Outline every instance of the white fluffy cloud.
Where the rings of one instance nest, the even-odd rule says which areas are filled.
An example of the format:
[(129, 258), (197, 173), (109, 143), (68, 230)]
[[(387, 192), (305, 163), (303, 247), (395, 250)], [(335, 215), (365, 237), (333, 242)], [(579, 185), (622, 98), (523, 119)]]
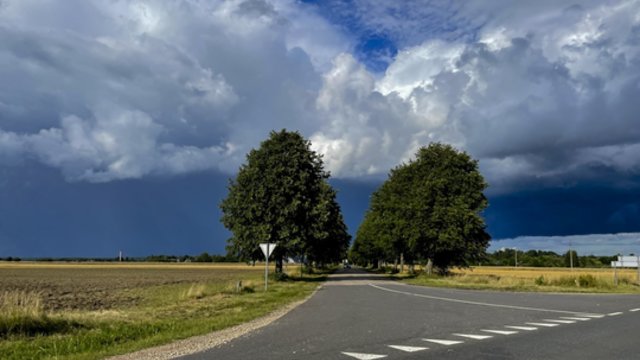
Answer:
[(321, 18), (286, 0), (271, 3), (260, 0), (214, 2), (188, 1), (11, 1), (2, 1), (0, 8), (0, 159), (3, 164), (19, 164), (29, 158), (60, 169), (69, 180), (103, 181), (212, 169), (233, 172), (244, 158), (244, 154), (275, 128), (307, 129), (317, 126), (313, 106), (321, 81), (321, 69), (329, 69), (331, 59), (348, 48), (348, 41)]
[[(58, 168), (71, 180), (104, 181), (212, 169), (233, 172), (251, 147), (255, 147), (273, 129), (286, 128), (300, 130), (324, 156), (326, 167), (339, 177), (383, 176), (390, 168), (410, 158), (418, 147), (433, 141), (446, 141), (476, 156), (493, 189), (506, 190), (527, 180), (555, 184), (595, 175), (591, 169), (605, 168), (630, 179), (640, 175), (640, 102), (640, 4), (633, 0), (560, 6), (555, 0), (523, 4), (482, 1), (452, 7), (440, 2), (408, 2), (391, 6), (386, 2), (356, 2), (357, 18), (362, 24), (386, 33), (401, 49), (384, 74), (372, 73), (352, 55), (353, 41), (344, 29), (320, 17), (315, 7), (290, 0), (167, 1), (53, 1), (4, 0), (0, 12), (0, 163), (15, 165), (28, 158)], [(403, 26), (403, 17), (412, 25), (431, 19), (440, 26)]]
[[(590, 8), (572, 7), (564, 9), (553, 6), (537, 8), (538, 14), (522, 22), (516, 18), (496, 24), (490, 23), (478, 34), (478, 42), (451, 42), (432, 40), (400, 51), (383, 76), (373, 83), (363, 68), (336, 61), (334, 69), (326, 77), (317, 106), (322, 110), (328, 108), (327, 116), (332, 119), (329, 137), (325, 129), (315, 135), (318, 148), (325, 152), (330, 167), (336, 174), (359, 174), (376, 166), (384, 170), (408, 156), (416, 147), (432, 140), (448, 142), (468, 151), (481, 160), (481, 167), (493, 186), (504, 190), (520, 181), (561, 182), (583, 174), (593, 167), (603, 167), (632, 176), (640, 174), (640, 152), (634, 151), (640, 143), (640, 104), (636, 101), (640, 96), (640, 6), (637, 1), (623, 1)], [(383, 155), (377, 157), (370, 152), (362, 157), (352, 151), (358, 139), (365, 140)], [(386, 123), (375, 121), (382, 116)]]

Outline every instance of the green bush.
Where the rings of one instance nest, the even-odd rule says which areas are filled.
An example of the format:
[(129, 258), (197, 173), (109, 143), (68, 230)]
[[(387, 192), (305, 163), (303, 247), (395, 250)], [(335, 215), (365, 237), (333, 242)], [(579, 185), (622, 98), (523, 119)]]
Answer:
[(535, 284), (539, 286), (543, 286), (548, 284), (546, 279), (542, 275), (535, 279)]
[(592, 275), (590, 274), (583, 274), (585, 275), (580, 275), (578, 278), (578, 286), (583, 287), (597, 287), (598, 283), (597, 279)]

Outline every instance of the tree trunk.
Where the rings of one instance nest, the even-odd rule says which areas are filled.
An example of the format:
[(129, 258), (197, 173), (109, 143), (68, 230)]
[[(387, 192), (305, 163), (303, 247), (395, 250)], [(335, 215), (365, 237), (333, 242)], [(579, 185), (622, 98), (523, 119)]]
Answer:
[(432, 275), (433, 269), (433, 263), (431, 259), (429, 257), (427, 264), (425, 268), (425, 271), (427, 275)]
[(398, 270), (398, 260), (397, 256), (394, 260), (394, 263), (393, 268), (394, 272), (397, 272)]
[(403, 273), (404, 271), (404, 256), (402, 252), (400, 255), (400, 272)]
[(280, 255), (276, 257), (276, 267), (275, 272), (278, 273), (282, 273), (283, 271), (283, 257), (284, 256)]

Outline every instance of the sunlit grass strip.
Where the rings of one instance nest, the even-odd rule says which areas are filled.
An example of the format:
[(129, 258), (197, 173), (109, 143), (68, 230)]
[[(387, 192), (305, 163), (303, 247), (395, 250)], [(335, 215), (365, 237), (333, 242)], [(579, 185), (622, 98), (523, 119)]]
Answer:
[(53, 333), (62, 333), (70, 331), (79, 326), (77, 322), (58, 316), (51, 316), (44, 311), (40, 294), (35, 292), (17, 291), (5, 291), (0, 293), (0, 339), (7, 339), (19, 336), (28, 336), (45, 335)]

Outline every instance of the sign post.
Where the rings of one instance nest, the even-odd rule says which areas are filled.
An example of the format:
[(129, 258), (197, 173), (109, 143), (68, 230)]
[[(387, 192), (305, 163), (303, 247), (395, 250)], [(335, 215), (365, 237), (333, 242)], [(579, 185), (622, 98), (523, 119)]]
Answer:
[(276, 248), (277, 244), (275, 243), (261, 243), (259, 245), (266, 259), (265, 268), (265, 291), (269, 290), (268, 289), (268, 276), (269, 258), (274, 249)]
[(638, 268), (638, 281), (640, 284), (640, 256), (618, 256), (616, 261), (611, 261), (611, 265), (614, 269), (614, 284), (617, 285), (618, 283), (617, 268)]

